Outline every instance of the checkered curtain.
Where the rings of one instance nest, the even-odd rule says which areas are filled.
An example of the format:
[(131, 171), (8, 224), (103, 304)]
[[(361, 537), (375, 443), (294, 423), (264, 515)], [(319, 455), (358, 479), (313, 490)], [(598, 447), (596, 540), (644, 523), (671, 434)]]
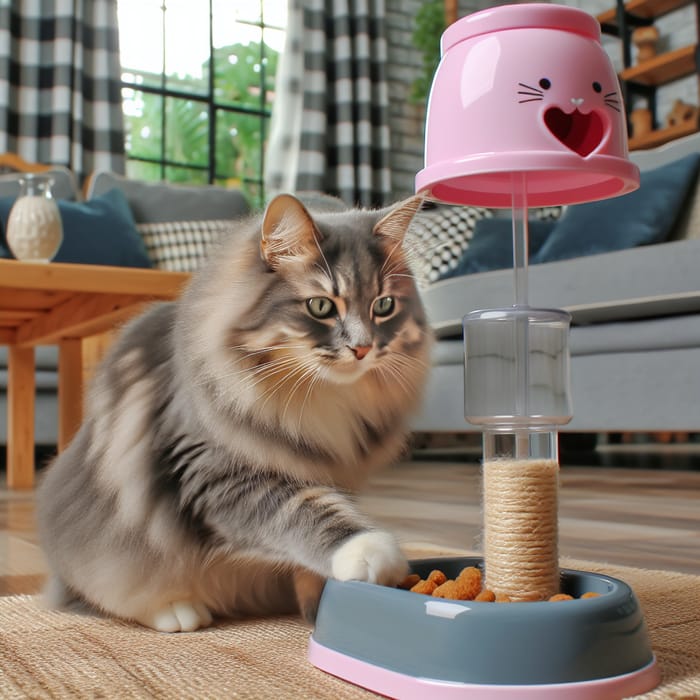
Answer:
[(14, 152), (28, 161), (63, 165), (72, 169), (80, 180), (97, 168), (124, 172), (124, 135), (120, 87), (120, 69), (117, 18), (117, 0), (0, 0), (0, 152)]
[(387, 48), (384, 0), (289, 0), (286, 46), (278, 68), (271, 129), (266, 161), (266, 187), (268, 195), (283, 191), (315, 190), (338, 196), (351, 205), (380, 206), (391, 202), (389, 107), (386, 73)]

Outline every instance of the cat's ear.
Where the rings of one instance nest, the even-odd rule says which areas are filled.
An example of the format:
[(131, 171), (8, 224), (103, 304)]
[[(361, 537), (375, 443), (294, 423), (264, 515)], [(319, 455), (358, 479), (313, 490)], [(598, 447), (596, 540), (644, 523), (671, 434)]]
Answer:
[(383, 236), (397, 244), (401, 243), (415, 215), (420, 208), (425, 198), (424, 194), (418, 194), (400, 202), (393, 207), (375, 226), (374, 233)]
[(272, 269), (277, 269), (280, 265), (290, 261), (303, 262), (310, 261), (317, 253), (320, 235), (307, 209), (297, 198), (289, 194), (280, 194), (273, 198), (267, 206), (262, 223), (260, 249), (262, 257)]

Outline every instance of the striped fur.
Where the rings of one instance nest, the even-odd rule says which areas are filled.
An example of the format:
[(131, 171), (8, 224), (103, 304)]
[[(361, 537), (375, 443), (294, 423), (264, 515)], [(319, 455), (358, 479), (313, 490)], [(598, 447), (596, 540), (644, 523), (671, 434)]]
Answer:
[[(411, 199), (389, 211), (363, 211), (310, 215), (297, 200), (285, 194), (272, 201), (263, 219), (252, 219), (221, 242), (177, 303), (157, 304), (125, 328), (98, 370), (90, 389), (85, 421), (75, 439), (47, 470), (38, 490), (39, 533), (53, 574), (50, 587), (55, 599), (77, 597), (106, 613), (166, 631), (192, 630), (210, 623), (213, 616), (233, 616), (298, 610), (311, 621), (323, 580), (330, 576), (394, 583), (405, 573), (406, 563), (394, 540), (357, 511), (352, 495), (372, 470), (397, 459), (404, 447), (409, 416), (418, 405), (427, 370), (430, 341), (424, 314), (402, 250), (403, 236), (420, 201)], [(335, 311), (326, 318), (315, 318), (307, 299), (331, 299)]]

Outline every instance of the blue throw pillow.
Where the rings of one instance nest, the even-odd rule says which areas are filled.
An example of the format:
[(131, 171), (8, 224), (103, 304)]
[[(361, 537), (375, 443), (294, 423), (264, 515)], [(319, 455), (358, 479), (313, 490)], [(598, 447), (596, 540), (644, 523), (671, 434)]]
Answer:
[(641, 173), (640, 188), (630, 194), (610, 199), (568, 207), (552, 234), (530, 262), (540, 263), (625, 249), (631, 247), (662, 242), (669, 237), (678, 218), (690, 189), (695, 181), (700, 163), (700, 154), (694, 153), (663, 166)]
[[(152, 267), (144, 244), (136, 229), (133, 217), (125, 195), (116, 188), (86, 202), (76, 202), (57, 200), (63, 224), (63, 241), (54, 261), (63, 262), (130, 267)], [(0, 237), (0, 257), (13, 258), (6, 242), (5, 235), (9, 213), (15, 199), (11, 197), (0, 197), (0, 220), (2, 224), (2, 233)]]
[[(477, 221), (472, 238), (467, 249), (463, 253), (456, 267), (439, 278), (442, 279), (493, 270), (513, 267), (513, 249), (512, 220), (508, 218), (484, 218)], [(557, 220), (539, 220), (529, 219), (528, 228), (529, 253), (530, 259), (541, 247), (557, 224)]]

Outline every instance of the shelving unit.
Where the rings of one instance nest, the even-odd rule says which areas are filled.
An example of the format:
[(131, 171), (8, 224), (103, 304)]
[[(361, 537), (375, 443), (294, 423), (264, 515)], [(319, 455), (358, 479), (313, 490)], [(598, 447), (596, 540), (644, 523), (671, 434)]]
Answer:
[(628, 83), (632, 82), (649, 86), (659, 86), (671, 81), (690, 75), (696, 71), (696, 46), (687, 46), (657, 56), (640, 64), (624, 69), (620, 74), (620, 78)]
[[(700, 35), (698, 25), (700, 14), (700, 0), (617, 0), (617, 6), (600, 14), (597, 18), (604, 33), (618, 36), (622, 43), (624, 69), (619, 74), (625, 103), (629, 114), (632, 108), (632, 96), (645, 98), (651, 112), (654, 129), (651, 133), (638, 136), (632, 134), (629, 144), (631, 150), (653, 147), (696, 131), (700, 128), (697, 123), (680, 125), (669, 128), (659, 128), (656, 100), (656, 91), (658, 87), (699, 72), (700, 62)], [(696, 5), (696, 31), (698, 43), (657, 55), (651, 59), (632, 65), (632, 32), (638, 27), (651, 25), (661, 16), (690, 5)]]
[[(637, 18), (651, 20), (673, 11), (689, 4), (689, 0), (629, 0), (624, 6), (627, 13)], [(617, 8), (613, 8), (597, 16), (601, 25), (616, 25), (617, 21)]]

